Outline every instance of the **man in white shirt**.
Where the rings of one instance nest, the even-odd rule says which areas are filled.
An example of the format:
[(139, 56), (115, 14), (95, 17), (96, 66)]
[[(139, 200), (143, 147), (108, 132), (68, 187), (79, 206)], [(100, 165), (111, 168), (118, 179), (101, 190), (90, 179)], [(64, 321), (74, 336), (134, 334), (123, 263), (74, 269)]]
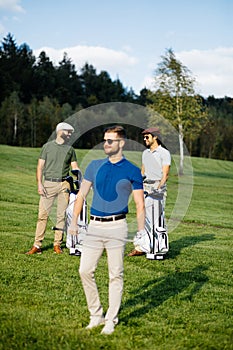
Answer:
[[(153, 192), (153, 190), (159, 190), (159, 194), (157, 198), (153, 197), (149, 195), (146, 199), (146, 216), (151, 219), (154, 214), (153, 222), (155, 227), (165, 227), (164, 209), (166, 200), (167, 190), (166, 182), (167, 182), (171, 164), (171, 156), (169, 151), (162, 144), (161, 139), (161, 135), (159, 129), (155, 127), (150, 128), (146, 129), (142, 132), (144, 139), (145, 144), (147, 148), (142, 155), (142, 166), (141, 170), (142, 174), (145, 178), (144, 183), (144, 191), (149, 194)], [(128, 256), (137, 256), (144, 255), (147, 251), (140, 246), (135, 244), (135, 248), (130, 252)], [(152, 204), (153, 202), (154, 213), (152, 214)]]

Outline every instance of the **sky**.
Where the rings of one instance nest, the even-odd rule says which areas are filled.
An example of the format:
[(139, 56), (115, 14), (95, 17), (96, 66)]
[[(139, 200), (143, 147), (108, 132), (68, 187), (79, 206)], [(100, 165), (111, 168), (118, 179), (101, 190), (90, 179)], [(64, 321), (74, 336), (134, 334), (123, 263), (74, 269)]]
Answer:
[(172, 48), (177, 59), (190, 70), (192, 75), (196, 80), (196, 91), (204, 97), (213, 96), (219, 98), (227, 96), (233, 98), (233, 0), (140, 0), (4, 0), (0, 0), (0, 42), (9, 32), (13, 35), (18, 46), (24, 43), (28, 45), (37, 59), (41, 51), (45, 51), (50, 60), (57, 65), (66, 53), (75, 66), (78, 74), (86, 62), (94, 66), (97, 73), (101, 71), (108, 71), (112, 80), (119, 79), (126, 88), (131, 89), (137, 94), (145, 87), (153, 90), (153, 83), (155, 71), (165, 54), (167, 49)]

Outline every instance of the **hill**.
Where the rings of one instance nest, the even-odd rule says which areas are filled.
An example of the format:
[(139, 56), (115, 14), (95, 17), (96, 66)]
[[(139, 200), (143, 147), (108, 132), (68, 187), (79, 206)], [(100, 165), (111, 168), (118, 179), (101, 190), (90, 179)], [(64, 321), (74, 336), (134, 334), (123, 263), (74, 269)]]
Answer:
[[(115, 349), (173, 350), (182, 349), (232, 349), (232, 297), (233, 293), (232, 272), (232, 228), (233, 162), (198, 158), (192, 158), (185, 176), (178, 179), (174, 160), (168, 186), (167, 215), (170, 222), (170, 250), (167, 258), (163, 261), (151, 261), (143, 257), (130, 258), (126, 255), (132, 248), (131, 239), (134, 233), (133, 219), (135, 214), (134, 207), (130, 202), (130, 214), (128, 218), (130, 224), (129, 241), (126, 246), (124, 291), (117, 329), (110, 337), (101, 336), (99, 327), (91, 332), (85, 330), (89, 317), (82, 288), (78, 274), (79, 258), (70, 256), (67, 249), (62, 256), (54, 255), (52, 250), (53, 234), (49, 223), (43, 248), (43, 254), (39, 256), (27, 256), (23, 254), (33, 243), (37, 212), (38, 200), (35, 171), (40, 149), (0, 146), (1, 239), (1, 304), (0, 349), (16, 350), (26, 349), (30, 350)], [(96, 275), (104, 310), (107, 306), (107, 285), (106, 256), (102, 256)], [(93, 155), (90, 151), (76, 151), (82, 171)], [(141, 153), (127, 152), (127, 156), (139, 166)], [(180, 208), (184, 211), (180, 217), (176, 216)], [(177, 204), (179, 200), (185, 203), (181, 207)], [(97, 151), (98, 157), (103, 155), (101, 151)], [(53, 214), (50, 221), (52, 227)]]

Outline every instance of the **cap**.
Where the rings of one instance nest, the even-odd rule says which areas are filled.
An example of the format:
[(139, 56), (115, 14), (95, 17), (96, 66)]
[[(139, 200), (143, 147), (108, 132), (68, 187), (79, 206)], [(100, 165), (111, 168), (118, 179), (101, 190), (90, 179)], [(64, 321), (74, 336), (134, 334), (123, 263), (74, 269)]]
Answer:
[(153, 127), (146, 129), (142, 131), (143, 136), (145, 134), (152, 134), (154, 136), (160, 136), (160, 132), (158, 128), (154, 127)]
[(56, 128), (56, 132), (57, 132), (61, 130), (69, 130), (73, 132), (74, 132), (74, 128), (69, 124), (64, 122), (60, 122), (62, 123), (57, 124)]

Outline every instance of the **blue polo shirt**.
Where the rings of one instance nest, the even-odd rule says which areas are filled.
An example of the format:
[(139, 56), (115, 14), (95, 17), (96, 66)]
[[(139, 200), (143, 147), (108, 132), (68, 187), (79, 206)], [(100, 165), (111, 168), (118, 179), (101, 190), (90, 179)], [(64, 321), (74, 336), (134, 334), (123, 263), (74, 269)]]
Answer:
[(128, 201), (132, 190), (136, 190), (143, 189), (143, 181), (140, 169), (124, 158), (116, 163), (111, 163), (107, 157), (106, 159), (93, 160), (88, 166), (85, 172), (84, 178), (92, 183), (93, 189), (93, 197), (91, 209), (90, 211), (92, 215), (101, 216), (109, 216), (124, 213), (124, 214), (128, 213)]

